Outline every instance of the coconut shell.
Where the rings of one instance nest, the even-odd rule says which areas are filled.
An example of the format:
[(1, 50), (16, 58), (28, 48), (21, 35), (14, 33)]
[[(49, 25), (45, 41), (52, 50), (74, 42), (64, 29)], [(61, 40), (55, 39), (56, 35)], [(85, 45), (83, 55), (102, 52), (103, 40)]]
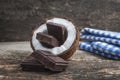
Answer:
[(73, 55), (77, 48), (79, 43), (79, 31), (76, 27), (77, 34), (76, 35), (76, 39), (70, 48), (62, 53), (58, 55), (60, 57), (66, 60), (67, 59), (71, 57)]
[[(66, 60), (69, 58), (73, 55), (77, 48), (79, 43), (79, 38), (81, 37), (79, 36), (79, 31), (76, 26), (74, 25), (76, 30), (76, 38), (74, 42), (72, 45), (68, 50), (66, 50), (64, 52), (60, 53), (58, 56)], [(35, 30), (37, 30), (37, 28), (39, 28), (40, 25), (37, 25), (34, 30), (32, 31), (31, 39), (30, 40), (31, 47), (33, 49), (34, 52), (35, 50), (32, 44), (32, 36), (33, 36)], [(68, 18), (62, 18), (65, 19), (71, 22), (74, 24), (72, 20)], [(46, 19), (46, 20), (52, 19), (52, 18), (48, 18), (48, 19)], [(47, 22), (44, 19), (45, 23)], [(54, 17), (53, 17), (54, 18)], [(41, 24), (42, 25), (42, 24)]]

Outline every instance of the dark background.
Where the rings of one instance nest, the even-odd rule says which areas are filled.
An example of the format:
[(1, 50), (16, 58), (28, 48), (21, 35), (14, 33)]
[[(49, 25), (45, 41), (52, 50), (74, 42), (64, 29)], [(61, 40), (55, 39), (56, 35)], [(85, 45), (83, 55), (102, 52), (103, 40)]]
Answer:
[(0, 0), (0, 41), (19, 41), (30, 40), (30, 36), (33, 29), (36, 25), (41, 23), (41, 19), (45, 18), (54, 17), (62, 17), (64, 16), (72, 19), (77, 26), (81, 29), (85, 27), (91, 27), (99, 29), (116, 31), (120, 31), (120, 0)]

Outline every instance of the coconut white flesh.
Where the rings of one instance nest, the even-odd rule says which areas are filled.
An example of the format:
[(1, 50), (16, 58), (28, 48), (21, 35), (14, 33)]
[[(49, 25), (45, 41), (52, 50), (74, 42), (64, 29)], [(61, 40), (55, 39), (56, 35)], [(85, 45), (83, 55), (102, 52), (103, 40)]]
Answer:
[[(45, 24), (41, 25), (38, 29), (34, 31), (34, 33), (32, 37), (32, 44), (35, 50), (42, 50), (49, 51), (54, 54), (57, 55), (58, 55), (66, 50), (67, 50), (71, 47), (74, 42), (76, 38), (76, 31), (75, 27), (72, 22), (69, 21), (65, 19), (59, 18), (55, 18), (48, 20)], [(68, 35), (66, 41), (63, 43), (64, 44), (58, 47), (51, 48), (47, 48), (43, 46), (42, 45), (36, 38), (36, 34), (39, 32), (45, 33), (43, 32), (47, 31), (47, 28), (46, 23), (49, 23), (47, 22), (51, 22), (64, 25), (66, 27), (67, 33)]]

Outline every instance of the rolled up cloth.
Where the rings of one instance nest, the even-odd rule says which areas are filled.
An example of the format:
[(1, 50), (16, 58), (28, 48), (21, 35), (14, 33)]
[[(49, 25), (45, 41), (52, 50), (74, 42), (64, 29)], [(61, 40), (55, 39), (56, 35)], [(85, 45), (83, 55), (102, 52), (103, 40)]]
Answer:
[(107, 58), (116, 59), (120, 60), (120, 33), (116, 32), (108, 31), (100, 30), (88, 28), (85, 28), (81, 30), (80, 38), (84, 41), (82, 42), (80, 42), (79, 45), (79, 49), (81, 49), (92, 52), (93, 53), (94, 53)]
[(116, 32), (108, 31), (100, 30), (88, 28), (85, 28), (81, 30), (80, 38), (84, 40), (93, 41), (99, 41), (109, 43), (120, 46), (120, 33)]

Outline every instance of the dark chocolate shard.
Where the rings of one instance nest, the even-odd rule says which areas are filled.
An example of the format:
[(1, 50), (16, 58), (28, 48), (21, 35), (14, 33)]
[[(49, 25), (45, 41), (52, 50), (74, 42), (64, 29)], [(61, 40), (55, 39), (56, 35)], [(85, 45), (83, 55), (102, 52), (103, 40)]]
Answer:
[(45, 68), (46, 68), (52, 71), (56, 72), (60, 71), (64, 71), (68, 65), (68, 62), (61, 58), (49, 52), (45, 51), (40, 51), (38, 50), (34, 52), (33, 55), (37, 61), (41, 63), (41, 64), (45, 66)]
[(24, 71), (44, 71), (45, 69), (45, 67), (40, 63), (32, 56), (34, 54), (32, 54), (30, 55), (23, 60), (20, 65), (21, 65), (21, 69)]
[(50, 22), (49, 22), (45, 25), (47, 25), (48, 34), (53, 36), (58, 40), (60, 44), (58, 45), (62, 45), (66, 39), (67, 35), (67, 31), (64, 25), (59, 24)]
[(36, 38), (40, 41), (42, 45), (46, 47), (51, 48), (59, 46), (59, 43), (57, 39), (52, 36), (45, 34), (39, 32), (38, 34), (37, 32), (37, 37)]

